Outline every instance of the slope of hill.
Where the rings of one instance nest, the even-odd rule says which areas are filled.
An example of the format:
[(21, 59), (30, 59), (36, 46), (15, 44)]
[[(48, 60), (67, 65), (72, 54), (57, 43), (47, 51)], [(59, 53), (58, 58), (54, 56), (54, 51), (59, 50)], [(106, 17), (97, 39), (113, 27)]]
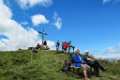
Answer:
[[(62, 61), (63, 63), (64, 59), (67, 59), (69, 55), (62, 54), (58, 54), (54, 51), (40, 51), (39, 49), (38, 53), (34, 53), (33, 55), (32, 62), (31, 59), (31, 53), (33, 52), (26, 50), (20, 51), (2, 52), (0, 52), (0, 80), (82, 80), (81, 76), (79, 76), (75, 74), (70, 72), (66, 74), (58, 70), (62, 67)], [(93, 80), (120, 80), (120, 61), (118, 64), (112, 63), (110, 63), (106, 61), (101, 61), (102, 64), (110, 68), (109, 69), (107, 72), (102, 73), (103, 77), (99, 78), (94, 77), (94, 76), (90, 79)]]

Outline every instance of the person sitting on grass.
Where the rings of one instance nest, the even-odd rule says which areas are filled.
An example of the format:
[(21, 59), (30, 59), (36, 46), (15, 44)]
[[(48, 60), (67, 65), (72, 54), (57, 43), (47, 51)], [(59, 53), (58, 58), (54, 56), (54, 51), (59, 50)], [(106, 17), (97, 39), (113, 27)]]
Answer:
[(89, 80), (88, 77), (88, 72), (90, 68), (87, 64), (85, 64), (83, 59), (82, 59), (81, 55), (78, 54), (80, 53), (79, 49), (76, 49), (75, 54), (73, 56), (74, 63), (75, 67), (81, 67), (83, 69), (83, 73), (85, 80)]
[(98, 61), (97, 59), (92, 58), (89, 56), (89, 52), (87, 51), (86, 51), (84, 56), (83, 57), (83, 58), (86, 63), (87, 64), (94, 69), (94, 74), (95, 72), (96, 77), (101, 77), (100, 72), (99, 74), (99, 69), (103, 71), (106, 71), (108, 69), (106, 68), (105, 68), (102, 66), (101, 65)]
[(47, 44), (47, 43), (46, 39), (43, 44), (44, 48), (44, 50), (48, 50), (49, 48)]
[(40, 49), (40, 45), (41, 44), (37, 43), (36, 49)]

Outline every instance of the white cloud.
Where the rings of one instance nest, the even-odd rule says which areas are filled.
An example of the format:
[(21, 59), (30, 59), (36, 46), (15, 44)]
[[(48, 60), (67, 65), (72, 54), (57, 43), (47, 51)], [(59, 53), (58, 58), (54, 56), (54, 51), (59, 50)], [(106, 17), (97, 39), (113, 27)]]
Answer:
[[(12, 13), (10, 9), (6, 6), (2, 3), (4, 3), (3, 0), (0, 0), (0, 19), (7, 18), (11, 18), (12, 17)], [(5, 12), (2, 12), (3, 11)]]
[(55, 50), (55, 42), (53, 41), (48, 40), (47, 43), (51, 50)]
[(103, 55), (105, 54), (101, 55), (103, 56), (98, 56), (99, 58), (106, 59), (118, 59), (116, 60), (120, 59), (120, 54), (118, 53), (110, 53), (108, 54)]
[(109, 59), (120, 59), (120, 48), (119, 44), (115, 47), (107, 47), (109, 48), (104, 51), (97, 52), (93, 54), (96, 58)]
[(111, 1), (112, 0), (101, 0), (103, 1), (103, 5), (104, 4)]
[(36, 42), (39, 40), (38, 37), (38, 33), (34, 30), (30, 28), (31, 29), (26, 30), (20, 25), (15, 21), (10, 19), (5, 19), (5, 23), (2, 18), (2, 21), (0, 18), (0, 34), (6, 35), (5, 36), (9, 39), (0, 39), (4, 42), (1, 43), (4, 44), (0, 46), (0, 50), (16, 50), (20, 48), (26, 48), (30, 46), (35, 46)]
[(103, 4), (110, 3), (108, 2), (116, 3), (120, 2), (120, 0), (102, 0)]
[(33, 15), (31, 18), (32, 22), (34, 25), (34, 26), (38, 26), (40, 24), (45, 24), (50, 22), (45, 18), (45, 16), (41, 14), (35, 14), (37, 15)]
[(51, 5), (53, 2), (52, 0), (18, 0), (18, 3), (22, 9), (26, 9), (30, 7), (35, 7), (33, 6), (40, 5), (46, 7)]
[[(38, 32), (31, 28), (28, 29), (24, 29), (19, 23), (12, 19), (12, 14), (13, 16), (12, 12), (9, 7), (6, 6), (3, 2), (3, 0), (0, 0), (0, 11), (1, 9), (0, 14), (0, 18), (1, 16), (0, 21), (0, 34), (1, 34), (7, 37), (8, 38), (0, 38), (0, 51), (16, 50), (20, 48), (24, 49), (30, 46), (34, 46), (37, 44), (35, 43), (41, 42), (41, 39), (38, 38)], [(53, 49), (54, 43), (53, 41), (49, 41), (49, 45), (51, 49), (51, 46)]]
[(19, 23), (22, 25), (28, 25), (28, 22), (27, 21), (23, 21)]
[(54, 13), (54, 25), (59, 31), (61, 29), (62, 25), (62, 20), (55, 11)]

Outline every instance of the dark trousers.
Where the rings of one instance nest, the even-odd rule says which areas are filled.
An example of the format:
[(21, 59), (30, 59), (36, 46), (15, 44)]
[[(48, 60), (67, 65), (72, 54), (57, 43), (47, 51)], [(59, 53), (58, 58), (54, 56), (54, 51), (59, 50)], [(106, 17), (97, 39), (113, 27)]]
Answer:
[(89, 62), (88, 65), (94, 69), (94, 72), (97, 77), (99, 74), (99, 70), (103, 70), (102, 71), (105, 69), (100, 65), (100, 63), (96, 61), (91, 61), (93, 62)]

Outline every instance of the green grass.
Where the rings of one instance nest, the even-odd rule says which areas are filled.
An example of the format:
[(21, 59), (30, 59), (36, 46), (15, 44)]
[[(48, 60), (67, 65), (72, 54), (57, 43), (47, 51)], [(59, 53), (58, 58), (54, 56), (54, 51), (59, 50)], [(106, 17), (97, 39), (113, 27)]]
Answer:
[[(67, 59), (69, 55), (60, 54), (56, 54), (56, 52), (54, 51), (40, 51), (39, 49), (38, 53), (33, 54), (33, 58), (31, 62), (31, 53), (33, 53), (29, 50), (25, 50), (21, 51), (16, 51), (4, 52), (0, 52), (0, 80), (83, 80), (83, 78), (80, 78), (82, 77), (70, 72), (68, 73), (64, 73), (58, 70), (62, 67), (64, 59)], [(103, 77), (99, 78), (97, 78), (94, 76), (90, 79), (93, 80), (120, 80), (120, 63), (116, 64), (107, 62), (108, 61), (101, 61), (102, 64), (110, 68), (109, 69), (107, 72), (102, 73)]]

